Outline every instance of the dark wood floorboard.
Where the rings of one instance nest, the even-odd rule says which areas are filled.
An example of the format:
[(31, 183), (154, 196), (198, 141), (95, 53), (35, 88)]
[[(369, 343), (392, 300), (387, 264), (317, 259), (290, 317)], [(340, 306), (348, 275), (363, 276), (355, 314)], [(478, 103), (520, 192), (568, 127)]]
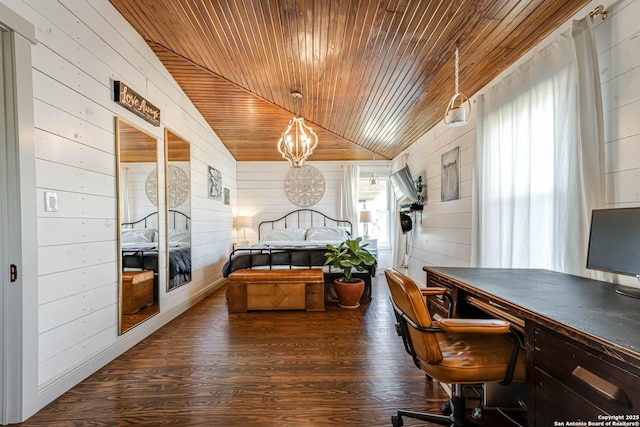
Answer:
[[(390, 416), (399, 408), (436, 412), (447, 397), (437, 382), (430, 382), (412, 363), (396, 333), (385, 280), (381, 277), (374, 280), (374, 301), (355, 310), (341, 309), (329, 303), (325, 312), (282, 311), (272, 312), (227, 313), (224, 288), (219, 290), (63, 395), (21, 425), (26, 426), (317, 426), (335, 425), (358, 426), (390, 426)], [(407, 420), (406, 426), (429, 425), (422, 422)]]
[(133, 314), (122, 314), (121, 319), (121, 326), (123, 331), (126, 331), (156, 314), (160, 312), (159, 308), (159, 304), (154, 303), (149, 306), (143, 307), (137, 312)]

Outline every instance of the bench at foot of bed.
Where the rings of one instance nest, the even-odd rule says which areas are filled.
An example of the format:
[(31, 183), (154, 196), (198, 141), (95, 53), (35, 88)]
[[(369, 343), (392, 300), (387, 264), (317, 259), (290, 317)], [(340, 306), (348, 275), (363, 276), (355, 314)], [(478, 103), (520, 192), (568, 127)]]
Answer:
[(322, 268), (310, 268), (308, 269), (291, 269), (257, 270), (243, 269), (237, 270), (229, 275), (228, 294), (228, 312), (244, 312), (248, 310), (291, 310), (324, 311), (324, 278)]

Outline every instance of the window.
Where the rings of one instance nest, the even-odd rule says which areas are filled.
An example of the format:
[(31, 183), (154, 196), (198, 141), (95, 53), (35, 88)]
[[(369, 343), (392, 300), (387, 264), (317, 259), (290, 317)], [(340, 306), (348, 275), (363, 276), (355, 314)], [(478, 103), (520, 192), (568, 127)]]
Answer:
[(359, 235), (364, 236), (368, 233), (369, 238), (378, 240), (378, 247), (389, 246), (389, 210), (388, 187), (388, 178), (379, 176), (377, 185), (371, 185), (370, 180), (370, 174), (365, 175), (361, 174), (359, 181), (359, 187), (358, 191), (359, 197), (358, 212), (369, 211), (372, 213), (372, 223), (359, 223)]

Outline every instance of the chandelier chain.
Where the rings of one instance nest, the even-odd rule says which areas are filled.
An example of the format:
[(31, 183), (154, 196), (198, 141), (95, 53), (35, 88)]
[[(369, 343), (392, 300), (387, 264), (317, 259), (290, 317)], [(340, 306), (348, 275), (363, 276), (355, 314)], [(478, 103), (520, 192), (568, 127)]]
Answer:
[(302, 99), (302, 93), (293, 90), (292, 95), (294, 102), (294, 112), (296, 116), (300, 116), (300, 112), (299, 103)]

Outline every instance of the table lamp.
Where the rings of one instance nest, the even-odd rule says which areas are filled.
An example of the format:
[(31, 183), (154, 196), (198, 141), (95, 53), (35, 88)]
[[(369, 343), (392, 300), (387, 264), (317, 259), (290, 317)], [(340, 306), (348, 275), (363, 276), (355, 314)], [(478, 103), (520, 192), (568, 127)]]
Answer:
[(249, 216), (237, 216), (236, 219), (236, 229), (240, 230), (241, 228), (243, 231), (243, 241), (239, 241), (238, 243), (243, 244), (247, 244), (249, 243), (247, 239), (246, 238), (246, 228), (248, 228), (252, 227), (252, 218)]
[(360, 216), (359, 221), (364, 224), (364, 234), (363, 238), (368, 240), (369, 236), (369, 233), (368, 224), (373, 222), (373, 213), (374, 212), (365, 210), (360, 212)]

